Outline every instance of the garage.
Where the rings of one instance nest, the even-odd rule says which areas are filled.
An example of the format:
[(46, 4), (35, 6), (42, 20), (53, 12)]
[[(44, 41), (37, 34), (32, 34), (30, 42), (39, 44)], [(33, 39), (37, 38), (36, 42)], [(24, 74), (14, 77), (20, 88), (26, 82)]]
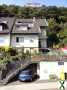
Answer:
[(59, 61), (40, 61), (37, 67), (37, 73), (39, 74), (40, 80), (49, 80), (53, 78), (54, 79), (58, 79), (60, 77), (60, 73), (63, 67), (64, 71), (66, 80), (67, 78), (67, 62)]

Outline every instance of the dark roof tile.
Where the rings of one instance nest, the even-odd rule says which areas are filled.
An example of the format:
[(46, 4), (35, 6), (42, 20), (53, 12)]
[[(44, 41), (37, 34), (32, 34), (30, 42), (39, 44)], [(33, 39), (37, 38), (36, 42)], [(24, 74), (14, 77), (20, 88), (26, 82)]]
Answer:
[(8, 27), (9, 28), (1, 31), (0, 32), (0, 33), (4, 33), (11, 32), (11, 30), (13, 26), (14, 20), (16, 18), (12, 17), (0, 17), (0, 23), (5, 23)]
[[(36, 19), (34, 23), (33, 20), (34, 19), (16, 19), (12, 32), (13, 33), (24, 33), (22, 34), (27, 33), (25, 34), (29, 33), (27, 34), (32, 33), (40, 33), (40, 31), (39, 27), (42, 26), (47, 26), (47, 24), (46, 19)], [(17, 29), (17, 25), (24, 25), (22, 26), (26, 25), (28, 27), (29, 22), (30, 23), (33, 23), (34, 24), (33, 27), (24, 31), (25, 30), (19, 30)]]

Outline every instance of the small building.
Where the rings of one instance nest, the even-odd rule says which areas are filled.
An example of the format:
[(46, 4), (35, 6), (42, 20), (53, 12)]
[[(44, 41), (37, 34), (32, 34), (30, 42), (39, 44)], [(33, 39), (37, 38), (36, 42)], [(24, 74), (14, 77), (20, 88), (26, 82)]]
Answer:
[(63, 70), (65, 75), (65, 79), (67, 79), (67, 57), (64, 56), (60, 58), (59, 56), (55, 56), (51, 55), (47, 56), (49, 55), (44, 56), (40, 55), (41, 56), (33, 56), (32, 59), (33, 62), (37, 63), (37, 73), (39, 76), (41, 81), (42, 80), (56, 80), (60, 79), (60, 74), (62, 71)]

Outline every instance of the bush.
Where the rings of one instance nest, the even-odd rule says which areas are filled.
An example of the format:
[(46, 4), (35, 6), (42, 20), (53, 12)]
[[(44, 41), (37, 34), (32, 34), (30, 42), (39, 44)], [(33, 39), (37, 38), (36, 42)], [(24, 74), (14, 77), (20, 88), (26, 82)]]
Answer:
[(31, 55), (29, 51), (30, 50), (26, 50), (25, 56), (27, 56), (24, 58), (29, 58)]
[(30, 54), (29, 50), (26, 50), (26, 52), (24, 52), (24, 48), (22, 48), (18, 50), (18, 55), (22, 61), (22, 59), (24, 59), (29, 58), (31, 54)]
[(4, 53), (5, 52), (5, 48), (4, 47), (0, 47), (0, 53)]
[(19, 56), (15, 55), (17, 56), (12, 56), (10, 57), (10, 61), (18, 61), (19, 60)]
[(55, 74), (51, 74), (50, 76), (49, 74), (49, 79), (52, 80), (57, 80), (58, 78)]
[(6, 54), (11, 56), (15, 56), (17, 53), (16, 49), (9, 47), (9, 48), (5, 50), (5, 52)]
[(4, 58), (0, 58), (0, 66), (3, 65), (5, 65), (9, 60), (9, 58), (7, 57), (2, 57)]

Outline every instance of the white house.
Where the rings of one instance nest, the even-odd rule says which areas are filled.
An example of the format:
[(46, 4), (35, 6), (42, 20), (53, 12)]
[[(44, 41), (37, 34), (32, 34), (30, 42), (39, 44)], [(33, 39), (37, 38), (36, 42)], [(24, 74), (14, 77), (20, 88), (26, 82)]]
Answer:
[[(46, 40), (47, 42), (46, 37), (46, 33), (47, 27), (46, 29), (47, 25), (46, 19), (38, 19), (32, 18), (34, 19), (16, 19), (16, 20), (14, 24), (13, 28), (11, 32), (11, 46), (13, 47), (17, 47), (18, 48), (23, 47), (25, 51), (28, 50), (30, 51), (31, 49), (31, 52), (36, 51), (38, 52), (38, 49), (42, 47), (46, 48), (47, 45)], [(42, 34), (43, 31), (44, 34)]]
[(13, 35), (11, 41), (11, 46), (13, 47), (17, 47), (18, 48), (23, 47), (25, 50), (26, 52), (26, 50), (31, 51), (29, 50), (33, 51), (31, 50), (38, 51), (39, 43), (38, 44), (39, 40), (38, 35)]
[[(34, 19), (36, 18), (30, 19), (16, 19), (12, 17), (0, 17), (0, 47), (5, 46), (3, 47), (8, 46), (9, 46), (17, 48), (23, 47), (25, 49), (24, 51), (28, 50), (30, 51), (31, 49), (31, 52), (36, 51), (38, 52), (39, 48), (46, 48), (47, 46), (47, 29), (48, 25), (46, 21), (46, 19)], [(41, 60), (37, 62), (37, 68), (36, 68), (38, 75), (39, 73), (40, 79), (41, 80), (45, 80), (49, 79), (50, 74), (51, 75), (56, 75), (59, 79), (59, 73), (60, 73), (62, 68), (63, 68), (65, 73), (67, 74), (67, 61), (53, 60), (55, 61), (51, 60), (50, 61), (44, 60), (42, 60), (42, 57)]]
[(11, 18), (7, 17), (0, 17), (0, 47), (5, 46), (3, 47), (10, 46), (10, 34), (13, 24), (14, 18), (10, 17)]

